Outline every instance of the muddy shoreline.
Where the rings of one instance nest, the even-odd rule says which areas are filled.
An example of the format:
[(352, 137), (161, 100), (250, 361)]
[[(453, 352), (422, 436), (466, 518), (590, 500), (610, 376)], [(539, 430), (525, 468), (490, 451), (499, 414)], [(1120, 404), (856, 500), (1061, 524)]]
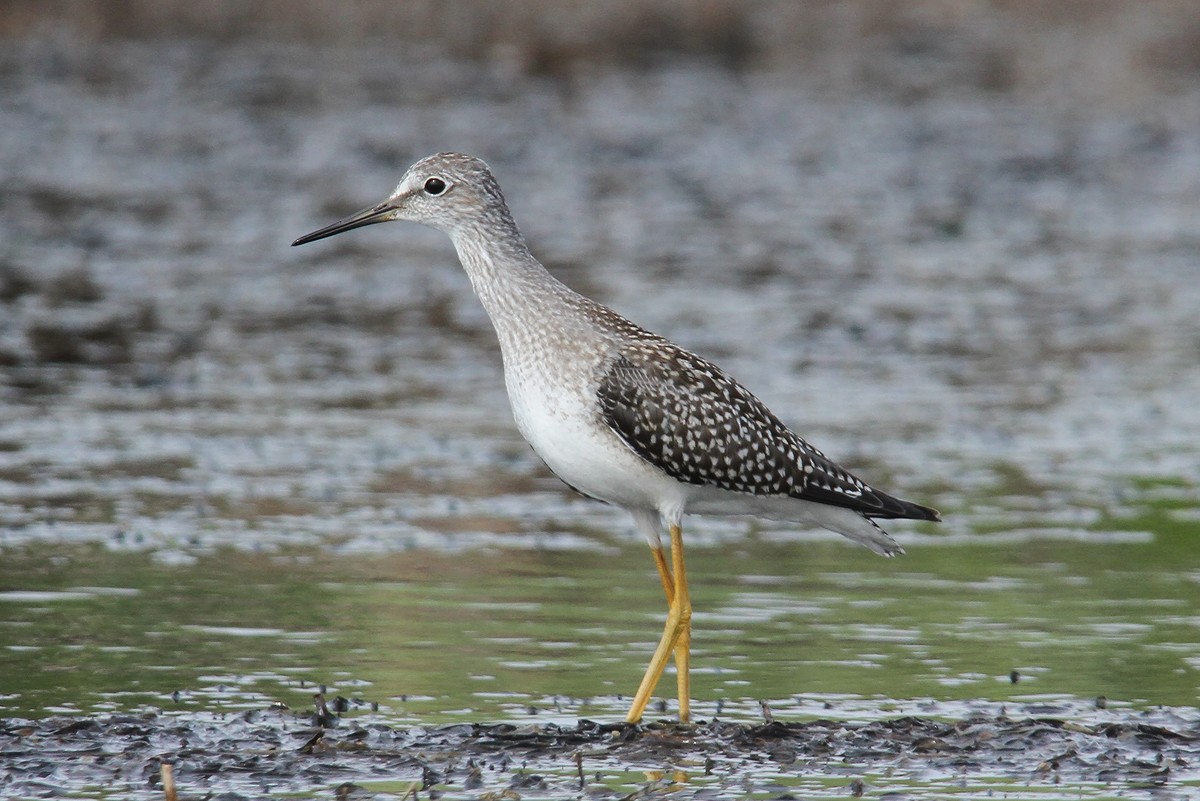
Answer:
[(669, 792), (672, 798), (786, 797), (800, 785), (810, 795), (815, 781), (835, 797), (887, 795), (890, 781), (909, 789), (915, 781), (951, 786), (960, 778), (1030, 789), (1036, 786), (1078, 787), (1079, 798), (1102, 786), (1112, 793), (1152, 789), (1158, 798), (1171, 798), (1200, 782), (1200, 733), (1196, 723), (1169, 711), (1130, 711), (1103, 723), (1039, 714), (1036, 706), (1009, 714), (977, 714), (954, 720), (907, 716), (861, 723), (824, 719), (799, 722), (734, 723), (715, 719), (686, 726), (664, 721), (635, 725), (578, 720), (574, 725), (461, 723), (432, 727), (392, 727), (376, 716), (321, 719), (279, 708), (224, 715), (147, 713), (0, 721), (0, 751), (8, 766), (0, 790), (7, 797), (41, 797), (80, 794), (90, 797), (161, 798), (160, 765), (170, 763), (182, 797), (234, 799), (294, 795), (346, 798), (439, 797), (501, 798), (538, 797), (634, 798)]

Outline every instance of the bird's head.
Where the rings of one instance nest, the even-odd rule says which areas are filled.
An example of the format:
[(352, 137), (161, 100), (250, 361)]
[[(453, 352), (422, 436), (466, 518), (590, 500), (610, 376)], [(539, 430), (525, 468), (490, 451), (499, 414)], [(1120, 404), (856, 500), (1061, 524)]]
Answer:
[(396, 220), (414, 221), (452, 234), (461, 229), (486, 223), (490, 219), (511, 219), (497, 182), (486, 163), (472, 156), (446, 152), (427, 157), (413, 164), (406, 172), (391, 195), (382, 202), (296, 239), (293, 246), (307, 243), (372, 224)]

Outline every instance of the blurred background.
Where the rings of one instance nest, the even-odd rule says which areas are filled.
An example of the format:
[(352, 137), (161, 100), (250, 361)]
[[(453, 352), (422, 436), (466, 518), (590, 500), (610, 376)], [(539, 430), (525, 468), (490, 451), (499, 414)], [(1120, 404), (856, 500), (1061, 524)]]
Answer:
[(944, 511), (944, 525), (893, 525), (909, 555), (886, 563), (829, 535), (761, 521), (693, 520), (698, 702), (705, 703), (811, 698), (1113, 698), (1136, 704), (1195, 704), (1198, 682), (1200, 403), (1200, 6), (1191, 0), (824, 2), (226, 2), (6, 0), (0, 7), (0, 671), (11, 677), (0, 704), (10, 714), (168, 706), (258, 705), (330, 681), (412, 719), (507, 716), (558, 695), (576, 700), (631, 692), (661, 624), (654, 568), (623, 515), (574, 496), (548, 475), (511, 425), (493, 333), (444, 236), (412, 226), (379, 226), (293, 251), (293, 238), (384, 198), (412, 160), (442, 149), (470, 152), (491, 163), (536, 254), (567, 284), (722, 364), (816, 445), (873, 483)]

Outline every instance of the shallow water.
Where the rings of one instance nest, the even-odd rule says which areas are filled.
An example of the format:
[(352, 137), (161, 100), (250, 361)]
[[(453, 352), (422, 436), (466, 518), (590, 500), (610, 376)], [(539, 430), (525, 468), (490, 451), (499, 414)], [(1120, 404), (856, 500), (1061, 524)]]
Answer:
[[(253, 554), (225, 549), (184, 566), (160, 564), (151, 554), (78, 546), (10, 549), (0, 575), (7, 680), (0, 709), (11, 716), (141, 710), (246, 710), (277, 702), (306, 709), (318, 687), (406, 722), (575, 720), (616, 716), (654, 648), (664, 611), (652, 563), (641, 547), (477, 549), (448, 554), (419, 549), (380, 557), (334, 556), (319, 548)], [(735, 543), (691, 548), (689, 570), (694, 588), (694, 688), (697, 716), (755, 720), (762, 700), (782, 714), (914, 714), (924, 699), (1014, 701), (1106, 698), (1119, 706), (1195, 705), (1200, 574), (1191, 562), (1191, 533), (1165, 528), (1155, 538), (1139, 533), (1098, 546), (1069, 539), (983, 545), (914, 544), (906, 556), (889, 562), (835, 542), (788, 543), (756, 533)], [(673, 681), (666, 678), (659, 694), (674, 708)]]
[[(689, 520), (689, 569), (693, 582), (696, 716), (758, 722), (764, 701), (782, 719), (884, 720), (913, 714), (963, 719), (974, 711), (1127, 716), (1196, 705), (1200, 672), (1199, 603), (1200, 309), (1200, 106), (1193, 91), (1147, 98), (1135, 109), (953, 91), (903, 98), (839, 91), (775, 72), (733, 74), (700, 63), (633, 73), (609, 68), (513, 83), (501, 66), (414, 59), (378, 45), (349, 48), (199, 42), (79, 43), (51, 37), (20, 42), (0, 53), (7, 89), (0, 98), (0, 242), (0, 715), (13, 718), (151, 712), (197, 717), (283, 705), (307, 711), (317, 688), (350, 700), (349, 713), (399, 726), (481, 721), (573, 725), (580, 717), (619, 720), (662, 626), (663, 600), (650, 558), (623, 514), (574, 496), (545, 472), (511, 425), (491, 331), (444, 237), (412, 227), (383, 226), (292, 251), (292, 238), (383, 197), (410, 160), (441, 148), (476, 152), (492, 162), (535, 251), (568, 283), (723, 364), (824, 451), (879, 485), (944, 511), (945, 524), (891, 526), (909, 554), (885, 561), (830, 536), (763, 521)], [(845, 781), (817, 778), (803, 792), (845, 794)], [(1104, 797), (1105, 789), (1079, 780), (1063, 797)], [(962, 778), (938, 773), (930, 785), (948, 793)], [(916, 771), (896, 787), (930, 790)], [(964, 798), (993, 789), (967, 782)]]

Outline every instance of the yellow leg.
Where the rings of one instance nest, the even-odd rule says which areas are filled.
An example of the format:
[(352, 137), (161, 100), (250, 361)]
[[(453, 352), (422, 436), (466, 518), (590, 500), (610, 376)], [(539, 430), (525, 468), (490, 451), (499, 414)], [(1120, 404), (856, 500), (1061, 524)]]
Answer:
[[(681, 722), (687, 722), (690, 714), (690, 625), (680, 634), (674, 650), (677, 673), (678, 696)], [(675, 591), (675, 584), (668, 567), (662, 547), (652, 547), (652, 552), (669, 607), (673, 602)]]
[(669, 603), (669, 609), (663, 634), (643, 678), (626, 719), (630, 723), (638, 723), (673, 651), (677, 666), (680, 722), (688, 722), (690, 714), (689, 694), (690, 690), (689, 670), (690, 658), (690, 624), (692, 612), (686, 577), (681, 528), (674, 524), (670, 528), (673, 578), (668, 571), (662, 549), (654, 549), (654, 556)]
[(677, 672), (677, 684), (679, 717), (680, 723), (688, 723), (690, 719), (690, 640), (692, 611), (685, 567), (683, 551), (682, 532), (680, 526), (670, 526), (672, 556), (677, 597), (681, 598), (681, 609), (679, 630), (674, 653)]
[(652, 552), (664, 591), (668, 606), (673, 602), (674, 592), (674, 582), (668, 567), (662, 547), (652, 547)]

